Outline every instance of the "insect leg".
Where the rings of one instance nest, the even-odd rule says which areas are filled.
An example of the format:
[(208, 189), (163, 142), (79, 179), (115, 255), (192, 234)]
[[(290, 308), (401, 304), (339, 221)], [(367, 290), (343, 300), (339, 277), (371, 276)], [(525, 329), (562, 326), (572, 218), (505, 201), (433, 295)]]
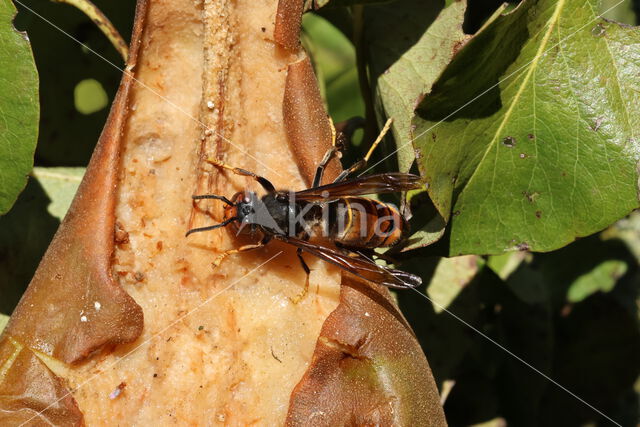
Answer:
[(296, 252), (299, 259), (302, 267), (306, 274), (305, 285), (303, 290), (300, 294), (290, 300), (294, 303), (295, 305), (302, 300), (306, 295), (308, 291), (310, 284), (310, 269), (306, 263), (302, 255), (302, 249), (298, 248)]
[(327, 165), (333, 158), (336, 154), (340, 155), (340, 151), (341, 147), (337, 143), (336, 130), (333, 121), (329, 116), (330, 127), (331, 125), (332, 141), (332, 146), (328, 149), (320, 163), (317, 168), (313, 181), (312, 188), (314, 188), (320, 185), (323, 177), (324, 171)]
[(222, 261), (230, 255), (238, 253), (245, 252), (256, 249), (258, 249), (264, 246), (270, 241), (270, 237), (266, 236), (268, 237), (263, 238), (259, 243), (246, 245), (240, 247), (235, 249), (228, 250), (222, 253), (215, 259), (213, 263), (213, 267), (216, 268), (220, 265)]
[(324, 170), (329, 162), (340, 150), (335, 146), (333, 146), (327, 150), (324, 157), (319, 165), (318, 165), (311, 188), (315, 188), (321, 185), (322, 177), (323, 179)]
[(366, 165), (369, 160), (375, 149), (380, 143), (389, 130), (394, 119), (389, 118), (385, 124), (382, 130), (363, 159), (360, 160), (353, 165), (349, 168), (345, 170), (336, 178), (334, 182), (340, 182), (344, 180), (351, 174), (361, 169)]
[(195, 228), (188, 230), (185, 236), (186, 237), (187, 237), (191, 234), (201, 232), (208, 231), (224, 227), (228, 225), (230, 223), (239, 219), (237, 217), (233, 217), (226, 220), (219, 224), (217, 224), (210, 226)]
[(210, 199), (220, 200), (224, 202), (225, 204), (233, 206), (233, 203), (224, 196), (222, 196), (211, 194), (207, 194), (205, 195), (193, 195), (192, 198), (193, 200)]
[(271, 182), (265, 178), (254, 173), (241, 168), (233, 167), (225, 163), (221, 160), (213, 158), (209, 158), (205, 160), (211, 164), (218, 167), (229, 170), (235, 174), (243, 176), (251, 177), (257, 181), (267, 192), (275, 192), (275, 188)]
[[(298, 248), (297, 251), (297, 255), (300, 261), (301, 265), (307, 276), (311, 275), (310, 274), (310, 269), (306, 263), (302, 255), (302, 251), (303, 252), (301, 248)], [(308, 277), (307, 280), (308, 282)]]

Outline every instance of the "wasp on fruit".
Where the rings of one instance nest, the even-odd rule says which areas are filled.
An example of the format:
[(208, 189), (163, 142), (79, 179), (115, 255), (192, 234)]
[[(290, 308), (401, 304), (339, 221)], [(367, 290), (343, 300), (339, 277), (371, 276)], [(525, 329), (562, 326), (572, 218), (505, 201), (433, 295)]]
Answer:
[(413, 274), (385, 267), (363, 255), (361, 251), (394, 246), (402, 241), (408, 230), (407, 220), (394, 205), (362, 196), (405, 191), (423, 187), (419, 175), (398, 172), (377, 174), (355, 178), (348, 177), (366, 165), (371, 155), (390, 127), (390, 119), (365, 157), (343, 172), (330, 184), (321, 185), (325, 168), (339, 151), (334, 130), (332, 145), (318, 166), (311, 188), (296, 192), (277, 190), (269, 180), (247, 170), (232, 167), (217, 159), (207, 159), (209, 163), (237, 174), (255, 179), (267, 193), (260, 198), (255, 192), (245, 190), (237, 193), (230, 199), (216, 194), (194, 195), (193, 200), (210, 199), (220, 200), (225, 204), (223, 221), (219, 224), (188, 230), (187, 235), (230, 226), (239, 234), (247, 234), (258, 238), (256, 243), (229, 250), (219, 255), (213, 263), (217, 266), (229, 255), (263, 247), (274, 239), (282, 241), (297, 247), (297, 254), (307, 275), (307, 288), (310, 270), (301, 254), (306, 252), (343, 269), (363, 279), (394, 288), (415, 288), (421, 284), (421, 279)]

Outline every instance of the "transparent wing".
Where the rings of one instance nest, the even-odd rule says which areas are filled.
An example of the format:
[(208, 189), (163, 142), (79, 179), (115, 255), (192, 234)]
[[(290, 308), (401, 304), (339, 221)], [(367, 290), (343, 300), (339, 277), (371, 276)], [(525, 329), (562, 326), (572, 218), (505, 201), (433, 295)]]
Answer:
[(358, 255), (354, 256), (347, 255), (337, 250), (298, 239), (293, 238), (284, 237), (280, 239), (305, 251), (323, 260), (339, 267), (359, 277), (372, 282), (393, 288), (398, 288), (402, 289), (415, 288), (421, 285), (422, 281), (420, 277), (400, 270), (386, 268)]
[(357, 196), (371, 194), (378, 194), (404, 191), (421, 188), (423, 186), (420, 176), (406, 173), (395, 172), (397, 173), (376, 174), (321, 186), (296, 192), (294, 197), (298, 200), (311, 201), (319, 201), (338, 198), (348, 196)]

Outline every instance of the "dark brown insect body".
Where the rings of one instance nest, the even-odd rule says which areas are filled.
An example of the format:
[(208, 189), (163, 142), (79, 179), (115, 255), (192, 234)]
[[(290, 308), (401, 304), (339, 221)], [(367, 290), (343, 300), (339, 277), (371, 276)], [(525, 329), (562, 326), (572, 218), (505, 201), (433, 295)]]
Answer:
[(361, 251), (391, 246), (400, 242), (408, 229), (407, 222), (395, 206), (362, 196), (366, 195), (405, 191), (421, 187), (420, 176), (404, 173), (389, 173), (346, 179), (348, 175), (364, 165), (370, 154), (362, 161), (340, 174), (332, 184), (320, 185), (324, 168), (336, 150), (335, 146), (327, 154), (319, 166), (312, 187), (298, 192), (279, 191), (266, 179), (246, 170), (231, 167), (218, 160), (208, 160), (212, 164), (232, 171), (236, 174), (253, 177), (267, 192), (260, 198), (254, 192), (244, 191), (238, 193), (230, 200), (223, 196), (213, 195), (194, 196), (194, 199), (218, 199), (226, 204), (223, 222), (212, 226), (193, 229), (186, 234), (214, 229), (231, 225), (237, 234), (248, 234), (260, 238), (260, 242), (224, 252), (213, 262), (216, 267), (227, 255), (265, 246), (271, 239), (277, 239), (297, 247), (300, 260), (305, 272), (311, 272), (300, 254), (307, 252), (362, 278), (390, 287), (411, 288), (421, 285), (420, 277), (402, 271), (383, 267), (364, 255)]
[(392, 246), (400, 242), (408, 228), (407, 222), (395, 206), (372, 199), (361, 197), (341, 197), (333, 199), (323, 200), (307, 199), (306, 194), (279, 191), (267, 194), (259, 199), (255, 193), (243, 192), (236, 194), (232, 199), (232, 204), (225, 206), (225, 221), (237, 218), (231, 222), (233, 228), (240, 233), (260, 233), (274, 237), (282, 236), (302, 238), (303, 240), (320, 239), (331, 241), (342, 247), (368, 249)]

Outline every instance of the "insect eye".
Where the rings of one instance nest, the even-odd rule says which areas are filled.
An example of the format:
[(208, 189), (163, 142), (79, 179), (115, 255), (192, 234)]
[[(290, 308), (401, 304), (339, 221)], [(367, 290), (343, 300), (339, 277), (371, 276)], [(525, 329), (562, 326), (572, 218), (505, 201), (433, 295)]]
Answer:
[(242, 213), (245, 215), (251, 214), (253, 210), (250, 206), (246, 205), (242, 207)]

